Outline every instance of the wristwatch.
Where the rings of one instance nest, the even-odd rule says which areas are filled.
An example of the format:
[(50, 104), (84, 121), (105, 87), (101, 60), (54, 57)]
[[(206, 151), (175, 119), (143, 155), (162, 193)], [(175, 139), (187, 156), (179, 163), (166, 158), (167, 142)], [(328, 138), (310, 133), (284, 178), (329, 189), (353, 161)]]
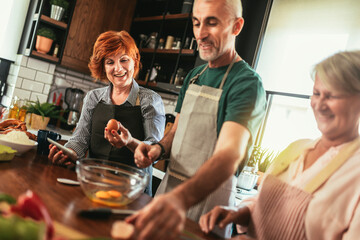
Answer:
[(164, 157), (165, 153), (165, 149), (163, 145), (159, 142), (155, 142), (155, 143), (150, 144), (153, 145), (159, 145), (161, 149), (161, 151), (160, 155), (156, 160), (156, 161), (162, 159)]

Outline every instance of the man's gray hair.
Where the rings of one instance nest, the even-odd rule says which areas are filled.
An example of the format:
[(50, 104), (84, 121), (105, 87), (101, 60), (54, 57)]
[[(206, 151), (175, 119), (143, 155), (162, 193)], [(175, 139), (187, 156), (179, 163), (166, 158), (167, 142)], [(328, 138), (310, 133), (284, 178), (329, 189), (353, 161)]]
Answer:
[[(233, 15), (237, 18), (242, 17), (242, 5), (241, 0), (225, 0), (224, 7), (228, 13)], [(218, 1), (220, 0), (205, 0), (207, 2)], [(194, 3), (193, 5), (194, 7), (197, 0), (194, 0)]]

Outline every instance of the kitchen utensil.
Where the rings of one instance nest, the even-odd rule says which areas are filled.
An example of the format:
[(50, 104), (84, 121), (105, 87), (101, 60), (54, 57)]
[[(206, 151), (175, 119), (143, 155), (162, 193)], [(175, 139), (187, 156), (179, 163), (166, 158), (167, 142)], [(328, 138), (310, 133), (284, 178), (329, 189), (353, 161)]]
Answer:
[(142, 194), (149, 181), (149, 174), (140, 169), (116, 162), (99, 159), (89, 158), (81, 159), (76, 162), (76, 170), (77, 176), (83, 191), (88, 198), (97, 203), (103, 204), (111, 207), (124, 206), (136, 199)]
[(68, 156), (72, 161), (76, 161), (78, 158), (77, 156), (73, 151), (57, 142), (49, 138), (46, 139), (50, 142), (48, 143), (50, 143), (56, 146), (57, 147), (61, 150), (62, 150), (64, 154)]
[(83, 217), (94, 218), (107, 218), (114, 214), (129, 215), (136, 213), (136, 211), (134, 210), (124, 209), (120, 209), (102, 208), (95, 208), (91, 209), (87, 209), (81, 210), (78, 212), (79, 215)]
[(38, 154), (47, 155), (49, 154), (49, 146), (50, 144), (48, 140), (46, 139), (50, 139), (56, 141), (61, 140), (61, 134), (54, 132), (46, 130), (38, 130), (37, 135), (37, 141), (38, 145), (37, 152)]
[(64, 114), (64, 118), (68, 121), (60, 126), (64, 129), (69, 130), (73, 129), (76, 125), (77, 122), (79, 121), (81, 108), (83, 103), (84, 92), (80, 89), (74, 88), (67, 88), (65, 91), (65, 97), (64, 99), (67, 106), (66, 112)]
[(80, 184), (78, 181), (65, 178), (57, 178), (57, 180), (60, 184), (61, 183), (69, 185), (79, 186)]

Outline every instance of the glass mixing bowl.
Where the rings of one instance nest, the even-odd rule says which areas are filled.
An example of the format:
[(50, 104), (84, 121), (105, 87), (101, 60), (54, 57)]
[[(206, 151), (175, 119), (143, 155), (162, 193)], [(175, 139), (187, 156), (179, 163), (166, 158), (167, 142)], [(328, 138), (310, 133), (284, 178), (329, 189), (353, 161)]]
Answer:
[(102, 204), (113, 207), (124, 206), (138, 198), (143, 192), (149, 181), (149, 174), (140, 169), (116, 162), (105, 160), (90, 158), (84, 158), (86, 159), (81, 159), (76, 162), (76, 171), (78, 180), (85, 195), (93, 201)]

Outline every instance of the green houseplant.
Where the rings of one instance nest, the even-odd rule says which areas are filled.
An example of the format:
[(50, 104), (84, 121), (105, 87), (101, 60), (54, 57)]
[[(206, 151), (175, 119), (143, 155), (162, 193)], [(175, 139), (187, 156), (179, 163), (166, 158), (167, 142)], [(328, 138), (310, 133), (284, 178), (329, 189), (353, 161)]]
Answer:
[(50, 0), (50, 5), (53, 5), (61, 7), (65, 9), (66, 10), (67, 10), (69, 6), (69, 2), (65, 0)]
[(46, 102), (42, 103), (37, 99), (37, 101), (29, 101), (26, 106), (27, 114), (31, 114), (30, 120), (30, 124), (31, 128), (36, 129), (45, 129), (47, 125), (50, 120), (50, 118), (60, 119), (63, 121), (61, 114), (62, 111), (55, 105), (51, 103)]
[(38, 52), (45, 54), (49, 52), (51, 48), (53, 41), (56, 40), (56, 35), (54, 31), (50, 28), (44, 27), (42, 27), (37, 30), (37, 35), (36, 48)]

